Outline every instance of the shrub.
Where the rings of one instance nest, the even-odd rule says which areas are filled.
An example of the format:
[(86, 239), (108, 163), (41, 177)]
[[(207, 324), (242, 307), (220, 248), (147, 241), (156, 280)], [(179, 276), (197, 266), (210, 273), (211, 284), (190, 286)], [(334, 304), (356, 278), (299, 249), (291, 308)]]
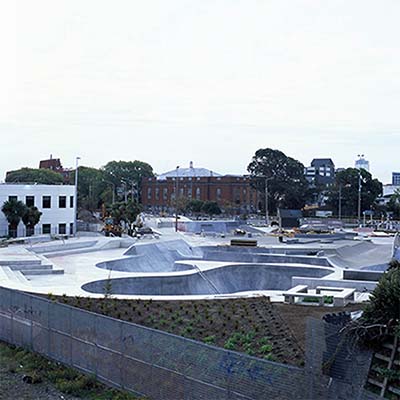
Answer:
[(362, 317), (368, 322), (373, 323), (380, 323), (385, 324), (391, 321), (399, 321), (400, 311), (400, 261), (394, 261), (390, 263), (390, 268), (382, 277), (371, 295), (370, 302), (367, 306)]

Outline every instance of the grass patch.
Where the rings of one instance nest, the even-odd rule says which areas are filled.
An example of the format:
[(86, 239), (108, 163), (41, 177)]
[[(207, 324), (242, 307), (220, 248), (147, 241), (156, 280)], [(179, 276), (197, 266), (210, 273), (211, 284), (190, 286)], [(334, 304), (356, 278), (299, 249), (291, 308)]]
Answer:
[(137, 400), (138, 398), (129, 393), (109, 388), (97, 381), (94, 376), (85, 375), (80, 373), (73, 369), (21, 348), (13, 346), (0, 342), (0, 358), (9, 365), (9, 372), (16, 373), (20, 373), (32, 377), (32, 383), (38, 383), (46, 381), (54, 385), (61, 392), (80, 398), (91, 400)]

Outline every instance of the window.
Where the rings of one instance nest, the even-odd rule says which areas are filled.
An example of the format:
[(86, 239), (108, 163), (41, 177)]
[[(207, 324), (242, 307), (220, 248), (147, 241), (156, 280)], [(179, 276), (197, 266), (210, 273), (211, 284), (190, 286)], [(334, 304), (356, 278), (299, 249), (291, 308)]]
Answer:
[(200, 188), (196, 188), (196, 199), (199, 200), (200, 200), (201, 196), (201, 190)]
[(216, 196), (217, 200), (221, 200), (221, 188), (217, 188), (216, 191)]
[(157, 186), (155, 189), (155, 196), (156, 200), (159, 200), (160, 190)]
[(51, 208), (51, 196), (43, 196), (42, 201), (42, 208)]
[(180, 188), (179, 191), (179, 196), (182, 197), (184, 196), (184, 188)]
[(59, 208), (66, 208), (66, 196), (59, 196)]
[(168, 188), (163, 188), (163, 200), (166, 201), (167, 201), (168, 195)]
[(17, 201), (18, 200), (18, 196), (9, 196), (8, 199), (8, 201)]
[(74, 208), (74, 196), (70, 196), (70, 208)]
[(152, 196), (152, 189), (150, 188), (148, 188), (147, 192), (147, 196), (148, 200), (151, 200)]
[(51, 232), (51, 224), (43, 224), (42, 227), (42, 233), (45, 234), (50, 234)]
[(25, 203), (27, 207), (31, 207), (35, 206), (35, 201), (33, 200), (35, 200), (34, 196), (26, 196), (25, 201)]
[(70, 223), (70, 229), (69, 227), (70, 231), (70, 235), (73, 235), (74, 233), (74, 224), (72, 223)]
[(66, 224), (64, 223), (60, 223), (58, 227), (58, 233), (61, 234), (66, 234)]

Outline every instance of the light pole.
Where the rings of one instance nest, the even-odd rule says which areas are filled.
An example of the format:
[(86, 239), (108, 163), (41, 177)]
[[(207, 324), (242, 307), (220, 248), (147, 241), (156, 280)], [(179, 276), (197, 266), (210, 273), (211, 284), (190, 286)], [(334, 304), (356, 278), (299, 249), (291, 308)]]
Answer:
[(269, 198), (268, 181), (272, 180), (275, 176), (268, 177), (264, 175), (260, 175), (259, 177), (261, 178), (265, 178), (265, 215), (266, 225), (270, 224), (269, 223), (269, 202), (268, 200)]
[(179, 178), (178, 174), (179, 170), (179, 166), (177, 166), (176, 169), (176, 183), (175, 187), (176, 191), (175, 196), (175, 232), (178, 232), (178, 196), (179, 182)]
[(361, 168), (359, 171), (358, 192), (358, 221), (360, 225), (361, 223), (361, 184)]
[(342, 185), (343, 184), (339, 183), (339, 196), (338, 213), (338, 217), (340, 221), (342, 217)]
[(77, 231), (77, 223), (78, 203), (77, 199), (78, 195), (78, 166), (80, 158), (81, 157), (76, 157), (76, 161), (75, 178), (75, 186), (74, 205), (74, 227), (73, 232), (76, 237)]

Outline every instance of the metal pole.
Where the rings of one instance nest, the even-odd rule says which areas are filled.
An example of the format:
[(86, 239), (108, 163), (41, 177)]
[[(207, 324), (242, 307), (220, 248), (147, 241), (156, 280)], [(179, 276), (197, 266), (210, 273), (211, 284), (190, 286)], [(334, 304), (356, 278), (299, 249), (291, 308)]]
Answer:
[(339, 197), (338, 214), (339, 220), (341, 220), (342, 216), (342, 184), (339, 184)]
[(269, 178), (265, 178), (265, 212), (266, 224), (268, 227), (269, 221), (269, 217), (268, 200), (268, 194), (269, 196), (268, 189), (268, 182)]
[(179, 180), (178, 174), (179, 170), (179, 166), (177, 166), (176, 169), (176, 185), (175, 204), (175, 232), (178, 232), (178, 198)]
[(361, 169), (359, 172), (359, 178), (358, 195), (358, 219), (359, 225), (361, 222)]
[(77, 231), (77, 223), (78, 203), (77, 199), (78, 195), (78, 165), (80, 158), (81, 157), (76, 157), (76, 161), (75, 178), (75, 185), (74, 204), (74, 232), (73, 232), (76, 237)]

